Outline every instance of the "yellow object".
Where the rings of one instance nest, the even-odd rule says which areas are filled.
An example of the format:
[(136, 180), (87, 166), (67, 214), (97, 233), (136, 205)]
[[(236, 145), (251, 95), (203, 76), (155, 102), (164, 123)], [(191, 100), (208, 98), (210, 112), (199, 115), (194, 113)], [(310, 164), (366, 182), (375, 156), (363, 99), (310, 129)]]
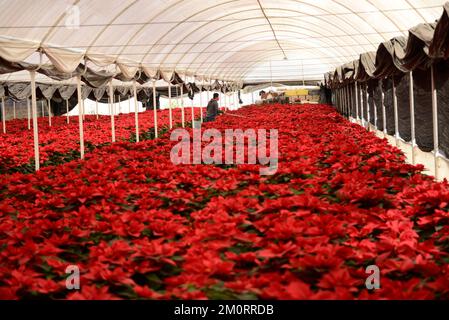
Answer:
[(309, 95), (309, 90), (305, 89), (299, 89), (295, 90), (287, 90), (286, 92), (286, 96), (290, 97), (297, 96), (305, 96)]

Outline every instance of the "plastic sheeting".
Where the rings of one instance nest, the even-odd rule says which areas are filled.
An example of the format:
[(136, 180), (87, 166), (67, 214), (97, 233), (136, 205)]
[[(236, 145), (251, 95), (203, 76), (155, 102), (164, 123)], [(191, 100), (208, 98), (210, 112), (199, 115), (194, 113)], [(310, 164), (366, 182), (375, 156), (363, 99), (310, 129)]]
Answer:
[[(234, 81), (242, 79), (267, 80), (272, 76), (275, 80), (297, 79), (300, 74), (306, 79), (320, 79), (324, 72), (348, 60), (357, 58), (360, 51), (376, 50), (376, 45), (410, 28), (412, 23), (432, 21), (440, 15), (442, 2), (437, 0), (358, 0), (321, 1), (311, 0), (261, 0), (260, 5), (255, 0), (160, 0), (148, 1), (126, 0), (17, 0), (0, 2), (0, 20), (3, 27), (0, 42), (0, 56), (11, 62), (23, 62), (39, 50), (44, 54), (44, 60), (63, 73), (72, 73), (82, 62), (87, 61), (97, 69), (112, 67), (114, 73), (128, 80), (140, 75), (151, 78), (158, 68), (164, 71), (175, 71), (183, 75)], [(268, 62), (272, 69), (268, 71)], [(284, 54), (289, 60), (284, 61)]]

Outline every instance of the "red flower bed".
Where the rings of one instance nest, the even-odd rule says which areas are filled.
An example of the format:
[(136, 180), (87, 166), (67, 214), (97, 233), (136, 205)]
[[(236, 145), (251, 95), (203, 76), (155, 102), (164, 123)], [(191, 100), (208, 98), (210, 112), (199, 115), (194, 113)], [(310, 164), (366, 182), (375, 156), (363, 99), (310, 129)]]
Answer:
[[(71, 117), (69, 125), (65, 117), (52, 117), (52, 127), (49, 126), (48, 118), (44, 117), (38, 118), (39, 139), (40, 149), (40, 162), (43, 164), (56, 154), (63, 155), (73, 151), (79, 151), (79, 130), (78, 117)], [(6, 172), (11, 169), (34, 162), (33, 135), (33, 130), (27, 130), (27, 119), (17, 119), (15, 120), (7, 121), (7, 134), (0, 134), (0, 146), (1, 150), (0, 159), (0, 173)], [(93, 147), (111, 142), (111, 121), (110, 116), (99, 116), (99, 119), (92, 115), (85, 115), (84, 128), (85, 144)], [(129, 114), (121, 114), (115, 117), (116, 141), (125, 141), (130, 139), (135, 133), (135, 116), (133, 112)], [(153, 111), (139, 113), (139, 132), (142, 134), (148, 133), (154, 129), (154, 115)], [(158, 127), (169, 127), (169, 111), (166, 109), (158, 111)], [(173, 109), (173, 125), (181, 123), (181, 109)], [(191, 122), (191, 108), (185, 108), (185, 122)], [(195, 116), (199, 116), (199, 108), (194, 108)]]
[[(203, 165), (173, 165), (170, 161), (170, 151), (174, 143), (165, 138), (137, 143), (119, 143), (101, 148), (87, 155), (86, 161), (75, 161), (54, 167), (48, 167), (35, 174), (16, 174), (0, 177), (0, 298), (135, 299), (246, 299), (449, 299), (449, 229), (448, 225), (449, 191), (447, 183), (437, 183), (420, 173), (421, 168), (407, 165), (401, 152), (362, 128), (345, 120), (328, 106), (252, 106), (221, 116), (216, 122), (205, 124), (204, 128), (252, 128), (279, 129), (279, 169), (274, 176), (260, 176), (258, 165), (219, 166)], [(65, 286), (65, 268), (69, 265), (78, 265), (81, 273), (81, 291), (68, 291)], [(366, 268), (375, 264), (381, 269), (381, 290), (370, 291), (365, 288)]]

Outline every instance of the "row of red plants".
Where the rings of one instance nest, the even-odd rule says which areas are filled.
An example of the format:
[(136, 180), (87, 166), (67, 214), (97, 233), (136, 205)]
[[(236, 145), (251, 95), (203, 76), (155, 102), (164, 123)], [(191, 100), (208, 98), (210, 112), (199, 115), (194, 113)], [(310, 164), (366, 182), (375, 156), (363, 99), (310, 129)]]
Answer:
[[(202, 128), (279, 129), (279, 168), (274, 176), (260, 176), (258, 165), (217, 166), (211, 165), (173, 165), (170, 160), (171, 143), (167, 137), (136, 143), (123, 142), (103, 147), (87, 155), (87, 159), (45, 168), (34, 174), (0, 175), (0, 298), (103, 299), (443, 299), (449, 298), (449, 189), (447, 183), (435, 183), (432, 178), (420, 173), (423, 168), (406, 164), (400, 151), (357, 125), (347, 121), (328, 106), (317, 105), (291, 106), (272, 105), (262, 107), (252, 106), (220, 116), (216, 122), (204, 124)], [(374, 264), (381, 269), (381, 289), (370, 291), (365, 286), (365, 268)], [(66, 270), (67, 265), (78, 265), (81, 273), (81, 289), (73, 291), (65, 289)]]
[[(44, 117), (38, 118), (38, 122), (40, 153), (40, 165), (49, 165), (71, 160), (79, 156), (79, 130), (78, 117), (70, 117), (70, 121), (68, 124), (66, 117), (52, 117), (52, 126), (49, 126), (48, 118)], [(16, 119), (7, 122), (7, 134), (0, 134), (0, 174), (15, 171), (34, 171), (33, 129), (31, 124), (31, 130), (28, 130), (28, 119)], [(110, 116), (104, 116), (86, 115), (84, 121), (84, 133), (85, 141), (88, 151), (99, 146), (110, 143), (112, 138), (111, 120)], [(135, 113), (115, 115), (115, 129), (116, 141), (129, 141), (135, 139)], [(144, 137), (154, 137), (154, 111), (139, 112), (139, 132)], [(157, 111), (158, 119), (158, 128), (169, 128), (169, 111), (166, 109)], [(181, 109), (173, 109), (173, 125), (182, 123)], [(190, 108), (185, 108), (185, 123), (191, 122), (192, 113)], [(194, 116), (199, 117), (200, 109), (194, 107)]]

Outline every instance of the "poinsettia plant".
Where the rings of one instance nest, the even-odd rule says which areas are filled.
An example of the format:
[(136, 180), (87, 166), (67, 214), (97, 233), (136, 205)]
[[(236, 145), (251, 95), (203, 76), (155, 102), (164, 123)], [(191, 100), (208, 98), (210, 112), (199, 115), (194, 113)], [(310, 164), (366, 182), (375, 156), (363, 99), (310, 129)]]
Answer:
[[(167, 134), (157, 139), (134, 143), (124, 141), (94, 149), (83, 161), (77, 159), (57, 166), (49, 166), (34, 174), (15, 173), (0, 176), (0, 299), (43, 298), (60, 299), (449, 299), (449, 212), (449, 191), (447, 182), (439, 183), (421, 173), (423, 167), (407, 165), (400, 151), (359, 126), (348, 122), (328, 105), (304, 105), (298, 106), (271, 105), (247, 107), (221, 115), (215, 122), (204, 124), (202, 129), (279, 129), (279, 166), (274, 176), (259, 176), (259, 165), (174, 165), (169, 158), (174, 143)], [(365, 285), (366, 267), (375, 264), (381, 272), (380, 290), (368, 290)], [(77, 265), (80, 271), (80, 290), (67, 290), (65, 269), (70, 265)], [(109, 130), (106, 126), (100, 131), (107, 137)]]

